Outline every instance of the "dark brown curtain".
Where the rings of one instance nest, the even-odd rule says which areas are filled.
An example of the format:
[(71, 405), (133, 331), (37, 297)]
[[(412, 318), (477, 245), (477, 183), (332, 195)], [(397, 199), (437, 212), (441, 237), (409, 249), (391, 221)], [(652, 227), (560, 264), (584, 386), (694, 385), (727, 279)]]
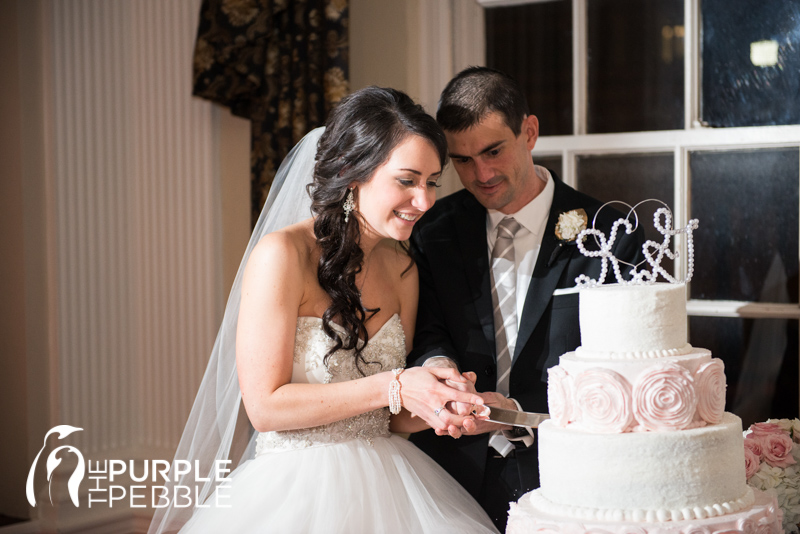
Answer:
[(252, 221), (254, 225), (264, 203), (277, 168), (288, 152), (308, 131), (324, 123), (329, 112), (348, 92), (348, 0), (203, 0), (194, 57), (194, 83), (193, 94), (229, 107), (234, 114), (252, 120), (251, 152), (252, 204)]

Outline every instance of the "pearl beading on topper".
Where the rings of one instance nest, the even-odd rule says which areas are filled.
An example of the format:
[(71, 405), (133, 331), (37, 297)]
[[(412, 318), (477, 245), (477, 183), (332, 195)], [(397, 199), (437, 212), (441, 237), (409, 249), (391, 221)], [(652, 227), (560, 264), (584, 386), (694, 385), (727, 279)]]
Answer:
[[(599, 279), (593, 279), (584, 274), (579, 275), (575, 280), (577, 287), (593, 287), (603, 284), (608, 273), (608, 262), (611, 262), (616, 280), (620, 285), (649, 285), (655, 283), (659, 275), (669, 283), (687, 283), (691, 281), (694, 269), (693, 231), (699, 227), (698, 219), (691, 219), (685, 227), (673, 230), (672, 224), (673, 220), (672, 213), (665, 203), (656, 199), (647, 199), (633, 206), (621, 201), (606, 202), (596, 213), (591, 228), (584, 229), (576, 239), (578, 248), (583, 256), (603, 258)], [(664, 237), (660, 244), (649, 239), (643, 244), (642, 249), (645, 260), (634, 266), (613, 256), (612, 250), (620, 227), (625, 227), (625, 234), (632, 234), (638, 227), (639, 220), (636, 209), (643, 204), (652, 201), (664, 205), (654, 213), (654, 227)], [(683, 280), (678, 280), (667, 272), (661, 265), (665, 256), (673, 260), (679, 256), (678, 250), (674, 252), (669, 248), (672, 237), (679, 234), (685, 234), (687, 242), (687, 277)], [(629, 211), (625, 218), (614, 221), (608, 238), (603, 232), (595, 228), (597, 217), (601, 210), (612, 203), (619, 203), (628, 207)], [(600, 250), (587, 250), (583, 241), (591, 234)], [(631, 266), (630, 279), (625, 279), (622, 275), (620, 264)], [(650, 266), (652, 270), (638, 269), (645, 263)], [(635, 224), (630, 222), (631, 214), (634, 218)]]

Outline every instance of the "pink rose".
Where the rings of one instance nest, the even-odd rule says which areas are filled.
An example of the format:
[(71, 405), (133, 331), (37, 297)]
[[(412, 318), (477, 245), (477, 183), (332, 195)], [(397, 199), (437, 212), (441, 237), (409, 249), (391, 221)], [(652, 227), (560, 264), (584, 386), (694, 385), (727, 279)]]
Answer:
[(763, 455), (762, 447), (760, 442), (750, 434), (744, 440), (744, 447), (752, 452), (756, 457), (760, 459)]
[(762, 447), (764, 460), (770, 465), (774, 467), (784, 468), (797, 463), (791, 454), (793, 443), (791, 439), (788, 435), (782, 433), (780, 434), (769, 434), (758, 439), (759, 439)]
[(577, 418), (590, 432), (609, 433), (620, 433), (625, 431), (633, 421), (630, 407), (631, 399), (631, 387), (625, 378), (612, 370), (601, 368), (593, 368), (582, 372), (574, 381), (574, 392), (577, 411)]
[(745, 447), (744, 451), (745, 461), (746, 478), (748, 479), (754, 475), (759, 469), (760, 465), (760, 460), (758, 456), (749, 448)]
[(685, 429), (692, 423), (698, 402), (694, 381), (690, 371), (674, 363), (666, 363), (659, 365), (654, 365), (639, 375), (633, 389), (633, 413), (638, 423), (645, 429), (651, 431), (673, 431)]
[(751, 435), (756, 438), (767, 435), (772, 434), (785, 434), (778, 424), (772, 423), (755, 423), (750, 426), (750, 430), (752, 431)]

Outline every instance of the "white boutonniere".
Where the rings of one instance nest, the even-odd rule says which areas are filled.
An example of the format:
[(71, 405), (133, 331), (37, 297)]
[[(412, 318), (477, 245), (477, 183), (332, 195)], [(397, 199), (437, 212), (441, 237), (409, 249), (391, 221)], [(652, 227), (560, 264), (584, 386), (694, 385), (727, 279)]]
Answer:
[(569, 244), (574, 244), (579, 233), (587, 228), (588, 221), (588, 217), (584, 209), (575, 209), (560, 214), (555, 229), (556, 236), (562, 243)]
[(553, 251), (547, 265), (548, 268), (555, 262), (566, 245), (576, 245), (578, 234), (587, 228), (588, 221), (588, 217), (584, 209), (580, 208), (561, 213), (558, 218), (555, 228), (555, 234), (559, 242)]

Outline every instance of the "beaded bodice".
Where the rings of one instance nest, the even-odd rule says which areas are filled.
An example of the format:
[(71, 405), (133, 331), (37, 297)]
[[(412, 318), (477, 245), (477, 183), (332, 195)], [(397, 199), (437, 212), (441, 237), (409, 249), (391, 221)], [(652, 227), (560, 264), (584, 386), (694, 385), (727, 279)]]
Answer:
[[(316, 317), (298, 317), (293, 360), (292, 383), (330, 383), (354, 380), (363, 376), (356, 366), (353, 351), (340, 350), (334, 353), (324, 363), (324, 356), (333, 345), (333, 341), (323, 332), (321, 319)], [(357, 439), (370, 443), (374, 437), (389, 435), (389, 408), (383, 408), (317, 427), (286, 431), (265, 432), (258, 435), (256, 442), (256, 455), (274, 451), (304, 448)], [(361, 364), (364, 373), (369, 375), (405, 366), (405, 337), (399, 315), (395, 314), (371, 337), (367, 346), (361, 353), (366, 364)]]

